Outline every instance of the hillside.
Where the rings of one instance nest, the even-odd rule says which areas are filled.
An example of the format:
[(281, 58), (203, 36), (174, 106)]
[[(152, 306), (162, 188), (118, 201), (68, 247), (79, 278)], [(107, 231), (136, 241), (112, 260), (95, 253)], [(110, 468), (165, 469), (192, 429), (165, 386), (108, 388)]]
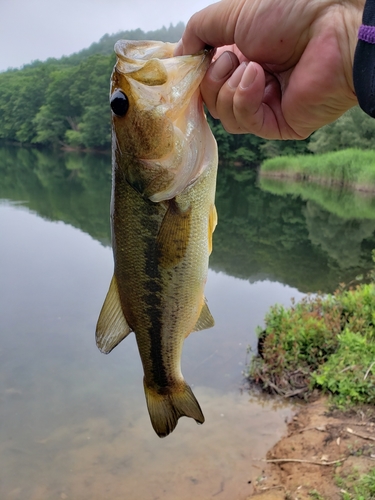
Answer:
[(140, 29), (120, 32), (112, 35), (107, 34), (87, 48), (70, 56), (57, 59), (51, 58), (44, 62), (36, 61), (18, 70), (10, 70), (0, 74), (0, 141), (63, 148), (86, 149), (106, 149), (110, 147), (110, 111), (108, 103), (109, 78), (115, 61), (113, 49), (114, 43), (120, 39), (132, 39), (137, 40), (150, 39), (174, 42), (180, 38), (184, 29), (184, 23), (154, 31), (144, 32)]
[[(108, 100), (109, 80), (115, 60), (113, 49), (115, 42), (120, 39), (129, 39), (140, 40), (149, 39), (174, 42), (180, 38), (184, 29), (183, 22), (153, 31), (145, 32), (140, 29), (105, 35), (97, 42), (77, 53), (57, 59), (51, 58), (43, 62), (36, 61), (21, 68), (9, 70), (0, 74), (0, 142), (61, 149), (72, 149), (109, 150), (111, 138), (110, 111)], [(234, 135), (226, 132), (219, 121), (208, 117), (212, 129), (218, 143), (221, 161), (238, 161), (257, 167), (263, 160), (281, 155), (307, 154), (338, 150), (349, 147), (372, 150), (375, 136), (375, 122), (358, 108), (354, 108), (337, 121), (321, 129), (304, 141), (272, 141), (263, 139), (250, 134)]]

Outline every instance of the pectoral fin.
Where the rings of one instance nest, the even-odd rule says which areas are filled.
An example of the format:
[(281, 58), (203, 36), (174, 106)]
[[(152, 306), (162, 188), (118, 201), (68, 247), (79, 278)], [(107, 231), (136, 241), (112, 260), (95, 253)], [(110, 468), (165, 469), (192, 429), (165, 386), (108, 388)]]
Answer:
[(113, 276), (109, 289), (98, 319), (96, 330), (96, 344), (100, 351), (107, 354), (123, 340), (131, 331), (131, 329), (127, 323), (122, 311), (116, 278), (117, 277)]
[(191, 226), (191, 207), (190, 207), (183, 211), (175, 200), (173, 199), (168, 202), (168, 208), (161, 225), (157, 239), (157, 246), (159, 257), (159, 263), (164, 267), (171, 267), (178, 264), (185, 255), (189, 241)]
[(211, 205), (209, 217), (208, 238), (209, 254), (211, 254), (212, 250), (212, 236), (214, 231), (216, 227), (218, 218), (217, 217), (217, 213), (215, 205)]
[(213, 318), (210, 312), (206, 302), (206, 298), (204, 301), (202, 309), (200, 315), (194, 328), (193, 331), (198, 331), (206, 329), (213, 327), (215, 323)]

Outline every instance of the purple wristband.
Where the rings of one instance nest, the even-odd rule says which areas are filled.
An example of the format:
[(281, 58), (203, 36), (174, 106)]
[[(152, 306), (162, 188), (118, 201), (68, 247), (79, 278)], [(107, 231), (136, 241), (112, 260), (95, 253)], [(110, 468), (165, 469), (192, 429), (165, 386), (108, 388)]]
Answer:
[(359, 29), (358, 35), (358, 39), (366, 42), (371, 44), (375, 44), (375, 26), (361, 25)]

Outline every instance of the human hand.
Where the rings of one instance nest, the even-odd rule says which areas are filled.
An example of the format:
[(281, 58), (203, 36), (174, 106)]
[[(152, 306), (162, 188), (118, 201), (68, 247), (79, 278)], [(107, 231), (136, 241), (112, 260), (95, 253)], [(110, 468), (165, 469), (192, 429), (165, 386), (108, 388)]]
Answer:
[(364, 4), (364, 0), (263, 0), (222, 0), (193, 15), (187, 25), (180, 44), (175, 51), (176, 55), (191, 54), (203, 49), (207, 45), (218, 48), (215, 58), (201, 85), (202, 96), (212, 116), (220, 119), (225, 129), (231, 133), (251, 133), (267, 139), (303, 139), (322, 126), (333, 121), (357, 103), (353, 85), (352, 72), (353, 58)]

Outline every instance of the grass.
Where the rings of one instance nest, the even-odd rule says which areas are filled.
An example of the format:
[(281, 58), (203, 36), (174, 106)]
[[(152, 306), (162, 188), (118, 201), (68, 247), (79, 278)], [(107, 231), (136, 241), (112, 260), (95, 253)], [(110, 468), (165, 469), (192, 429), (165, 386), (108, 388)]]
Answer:
[(325, 500), (323, 496), (320, 495), (318, 491), (314, 490), (310, 490), (308, 494), (309, 494), (310, 498), (314, 500)]
[[(260, 355), (253, 358), (248, 371), (249, 379), (260, 385), (263, 390), (289, 397), (297, 395), (308, 398), (314, 388), (330, 394), (334, 401), (342, 408), (355, 404), (375, 404), (375, 275), (373, 271), (369, 277), (372, 282), (361, 284), (350, 290), (342, 286), (333, 294), (309, 296), (288, 308), (278, 305), (272, 306), (265, 318), (265, 329), (258, 328), (259, 343), (258, 348)], [(375, 263), (375, 251), (372, 257)]]
[(371, 191), (375, 191), (375, 151), (369, 150), (347, 149), (342, 151), (313, 155), (283, 156), (269, 159), (264, 161), (261, 166), (260, 171), (260, 176), (275, 176), (279, 177), (284, 176), (293, 178), (313, 181), (326, 184), (333, 184)]
[[(357, 470), (353, 469), (351, 473), (345, 476), (341, 476), (337, 475), (335, 478), (335, 482), (341, 491), (341, 500), (375, 500), (375, 467), (366, 473), (360, 474)], [(312, 500), (328, 500), (327, 498), (322, 496), (317, 490), (312, 490), (307, 493)]]
[(367, 474), (360, 475), (355, 469), (351, 474), (346, 477), (336, 477), (336, 484), (341, 488), (342, 494), (342, 500), (373, 500), (375, 497), (375, 468), (370, 470)]

